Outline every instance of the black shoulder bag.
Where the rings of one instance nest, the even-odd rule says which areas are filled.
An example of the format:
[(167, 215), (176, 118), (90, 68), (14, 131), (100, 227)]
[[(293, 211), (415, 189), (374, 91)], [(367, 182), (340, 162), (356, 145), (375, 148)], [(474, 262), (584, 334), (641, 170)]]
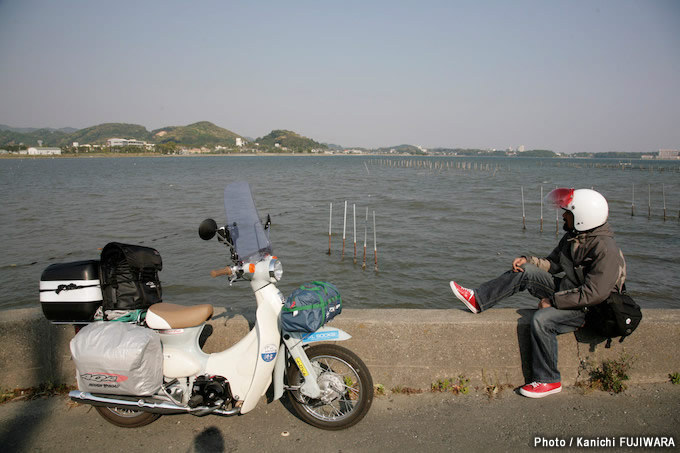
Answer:
[(589, 307), (586, 316), (586, 325), (592, 330), (608, 339), (605, 347), (610, 349), (612, 338), (620, 337), (620, 343), (635, 330), (639, 324), (642, 318), (641, 308), (626, 292), (624, 283), (621, 293), (614, 292), (604, 301), (599, 304)]

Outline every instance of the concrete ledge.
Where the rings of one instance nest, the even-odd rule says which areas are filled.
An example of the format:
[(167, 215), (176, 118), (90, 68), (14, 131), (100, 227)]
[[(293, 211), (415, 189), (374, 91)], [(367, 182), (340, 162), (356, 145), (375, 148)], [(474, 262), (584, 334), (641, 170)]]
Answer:
[[(461, 374), (469, 378), (472, 386), (499, 384), (521, 385), (530, 379), (530, 353), (528, 325), (532, 310), (496, 309), (477, 315), (460, 310), (370, 310), (346, 309), (331, 324), (346, 331), (354, 338), (341, 344), (357, 353), (370, 368), (375, 383), (390, 388), (397, 385), (425, 389), (439, 379), (454, 378)], [(594, 337), (586, 332), (562, 335), (559, 339), (559, 363), (564, 385), (573, 385), (578, 377), (580, 365), (587, 361), (598, 363), (607, 358), (618, 358), (623, 352), (635, 358), (630, 375), (630, 383), (646, 383), (667, 382), (669, 373), (680, 372), (680, 356), (676, 349), (680, 341), (680, 310), (643, 310), (643, 320), (636, 332), (620, 344), (614, 340), (611, 349), (605, 349), (603, 339)], [(44, 383), (75, 385), (75, 368), (70, 357), (69, 342), (74, 334), (74, 327), (66, 325), (51, 325), (38, 309), (0, 311), (0, 337), (4, 346), (0, 349), (0, 389), (34, 387)], [(252, 324), (243, 316), (229, 314), (221, 307), (211, 322), (212, 332), (203, 349), (209, 353), (225, 349), (236, 342), (247, 333)]]

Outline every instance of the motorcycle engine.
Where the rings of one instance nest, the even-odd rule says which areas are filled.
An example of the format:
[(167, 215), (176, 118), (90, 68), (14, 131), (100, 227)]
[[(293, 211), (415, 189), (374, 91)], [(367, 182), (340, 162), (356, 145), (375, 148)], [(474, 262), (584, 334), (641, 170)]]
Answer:
[(231, 402), (232, 397), (228, 381), (224, 377), (203, 375), (197, 377), (193, 384), (192, 393), (188, 403), (189, 407), (193, 408), (201, 406), (211, 407), (224, 405)]

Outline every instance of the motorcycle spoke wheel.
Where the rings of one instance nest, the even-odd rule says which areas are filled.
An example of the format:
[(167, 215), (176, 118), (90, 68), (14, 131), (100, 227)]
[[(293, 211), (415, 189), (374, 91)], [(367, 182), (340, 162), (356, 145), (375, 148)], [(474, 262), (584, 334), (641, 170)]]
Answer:
[(127, 428), (135, 428), (147, 425), (158, 419), (162, 415), (153, 413), (122, 408), (110, 407), (95, 406), (95, 408), (102, 417), (110, 423), (117, 426)]
[[(322, 396), (318, 399), (312, 399), (305, 396), (297, 390), (290, 392), (290, 400), (296, 412), (303, 420), (312, 425), (326, 430), (338, 430), (347, 428), (359, 422), (367, 413), (372, 403), (373, 395), (373, 383), (369, 370), (357, 355), (341, 346), (326, 344), (310, 346), (306, 351), (308, 357), (318, 376), (317, 382), (322, 390)], [(299, 386), (304, 382), (304, 378), (295, 364), (291, 363), (288, 368), (288, 383), (292, 386)]]

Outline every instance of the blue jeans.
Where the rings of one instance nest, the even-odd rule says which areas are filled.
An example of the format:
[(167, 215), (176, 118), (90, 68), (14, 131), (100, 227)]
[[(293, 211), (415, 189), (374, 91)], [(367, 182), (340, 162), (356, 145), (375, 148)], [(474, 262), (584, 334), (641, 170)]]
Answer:
[[(559, 310), (554, 307), (549, 307), (535, 311), (532, 317), (530, 329), (532, 350), (532, 368), (533, 380), (537, 382), (548, 383), (560, 382), (561, 378), (557, 367), (558, 355), (557, 335), (575, 331), (583, 325), (585, 320), (585, 313), (580, 310)], [(573, 283), (565, 279), (554, 278), (551, 274), (527, 263), (523, 266), (524, 272), (517, 272), (509, 271), (492, 280), (484, 283), (474, 290), (476, 299), (482, 311), (489, 309), (502, 300), (520, 291), (526, 290), (531, 294), (539, 299), (551, 297), (555, 291), (576, 287)]]

